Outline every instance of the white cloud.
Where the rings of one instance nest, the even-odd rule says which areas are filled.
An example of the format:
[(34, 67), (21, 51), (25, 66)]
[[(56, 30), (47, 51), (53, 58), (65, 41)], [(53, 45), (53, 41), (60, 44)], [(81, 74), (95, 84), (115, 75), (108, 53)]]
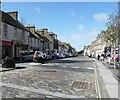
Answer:
[(80, 20), (84, 19), (84, 16), (80, 16)]
[(81, 34), (73, 34), (72, 37), (73, 40), (80, 40), (81, 38)]
[(36, 12), (41, 13), (41, 9), (37, 7), (36, 6), (35, 11), (38, 11)]
[(84, 26), (82, 25), (78, 25), (77, 28), (79, 31), (79, 32), (83, 32), (84, 30)]
[(71, 15), (74, 16), (75, 16), (75, 12), (73, 11), (71, 11)]
[(106, 22), (108, 19), (109, 18), (108, 14), (104, 13), (99, 13), (94, 15), (94, 19), (99, 22)]
[(80, 34), (72, 34), (71, 38), (73, 39), (71, 40), (75, 40), (80, 42), (89, 41), (93, 41), (95, 38), (96, 40), (96, 38), (99, 33), (100, 32), (98, 32), (95, 30), (92, 31), (87, 33), (82, 34), (84, 33)]

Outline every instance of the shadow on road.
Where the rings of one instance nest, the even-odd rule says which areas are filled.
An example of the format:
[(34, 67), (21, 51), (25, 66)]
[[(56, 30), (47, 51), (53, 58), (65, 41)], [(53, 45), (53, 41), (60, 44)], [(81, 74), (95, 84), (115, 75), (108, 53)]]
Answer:
[(81, 63), (92, 62), (92, 60), (68, 60), (62, 59), (64, 60), (54, 60), (48, 61), (51, 63)]
[(2, 70), (0, 70), (0, 72), (4, 72), (13, 70), (18, 69), (25, 69), (27, 67), (17, 67), (13, 68), (2, 68)]

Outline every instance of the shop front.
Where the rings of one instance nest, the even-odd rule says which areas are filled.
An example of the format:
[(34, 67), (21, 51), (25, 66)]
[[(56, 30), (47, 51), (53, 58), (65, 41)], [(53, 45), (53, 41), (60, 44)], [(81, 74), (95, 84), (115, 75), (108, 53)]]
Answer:
[(13, 42), (4, 41), (0, 41), (0, 45), (2, 46), (2, 59), (6, 57), (7, 56), (12, 57), (12, 48)]

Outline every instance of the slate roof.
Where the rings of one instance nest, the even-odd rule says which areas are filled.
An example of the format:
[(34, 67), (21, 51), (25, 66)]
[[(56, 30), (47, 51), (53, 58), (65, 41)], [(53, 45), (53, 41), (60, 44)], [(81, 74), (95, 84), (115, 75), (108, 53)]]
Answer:
[(26, 30), (25, 26), (17, 20), (16, 20), (11, 16), (9, 14), (2, 11), (1, 10), (2, 14), (2, 22), (6, 23), (10, 25), (14, 26), (23, 30)]

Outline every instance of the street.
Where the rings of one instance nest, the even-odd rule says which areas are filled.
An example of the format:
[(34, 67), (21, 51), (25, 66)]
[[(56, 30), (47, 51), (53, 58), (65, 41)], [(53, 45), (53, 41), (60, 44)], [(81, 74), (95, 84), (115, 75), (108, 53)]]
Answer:
[(48, 63), (43, 64), (31, 62), (27, 63), (17, 63), (16, 65), (16, 69), (12, 69), (2, 70), (0, 73), (1, 76), (2, 74), (2, 80), (0, 84), (2, 84), (2, 89), (1, 87), (2, 94), (2, 98), (96, 98), (98, 94), (97, 95), (96, 88), (95, 77), (93, 60), (87, 57), (82, 56), (78, 56), (78, 57), (67, 58), (63, 59), (52, 60), (47, 62)]

